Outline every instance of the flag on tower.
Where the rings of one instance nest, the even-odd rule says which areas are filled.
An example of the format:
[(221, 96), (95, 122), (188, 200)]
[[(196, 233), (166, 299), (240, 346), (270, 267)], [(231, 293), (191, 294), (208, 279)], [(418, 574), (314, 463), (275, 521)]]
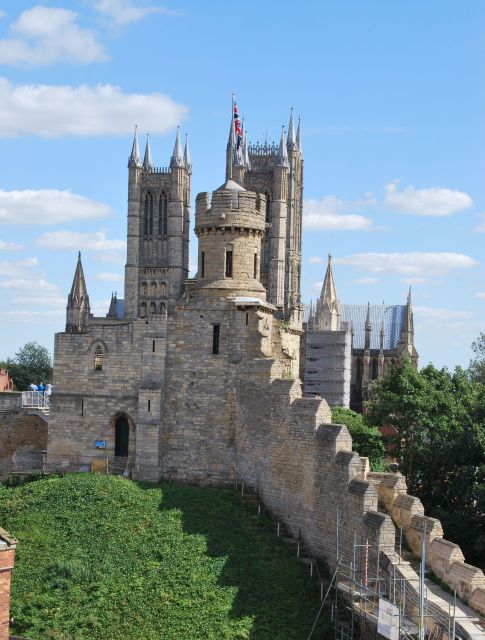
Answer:
[(236, 147), (238, 152), (242, 144), (243, 136), (241, 127), (241, 123), (239, 117), (237, 105), (233, 98), (233, 114), (234, 132), (234, 136)]

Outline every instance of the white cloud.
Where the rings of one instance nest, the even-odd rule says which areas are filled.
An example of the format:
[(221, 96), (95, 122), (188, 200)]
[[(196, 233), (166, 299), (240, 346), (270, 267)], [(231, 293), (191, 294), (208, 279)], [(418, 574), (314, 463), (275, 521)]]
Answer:
[(419, 331), (423, 333), (442, 334), (455, 334), (456, 331), (461, 331), (470, 326), (470, 322), (473, 318), (473, 313), (465, 310), (452, 310), (445, 308), (437, 308), (421, 306), (413, 306), (413, 310), (415, 317), (415, 328), (418, 327)]
[(107, 252), (126, 250), (126, 241), (119, 239), (109, 240), (105, 230), (101, 230), (97, 232), (89, 233), (77, 232), (65, 230), (46, 233), (40, 236), (36, 241), (37, 245), (45, 249), (64, 250), (85, 250)]
[(405, 187), (402, 191), (398, 191), (398, 185), (399, 181), (395, 181), (385, 186), (385, 192), (384, 205), (390, 209), (401, 213), (422, 216), (448, 216), (471, 207), (473, 203), (472, 198), (466, 193), (446, 188), (434, 187), (421, 189), (417, 189), (412, 185)]
[(127, 24), (137, 22), (151, 15), (157, 14), (166, 15), (174, 15), (178, 12), (160, 6), (141, 4), (133, 2), (129, 0), (97, 0), (94, 5), (95, 10), (104, 16), (109, 18), (111, 22), (118, 26), (123, 26)]
[(312, 199), (305, 201), (303, 211), (303, 224), (305, 228), (323, 230), (361, 230), (368, 231), (374, 229), (373, 220), (354, 212), (362, 207), (374, 203), (373, 197), (369, 194), (365, 199), (361, 201), (351, 202), (345, 201), (333, 195), (326, 196), (320, 200)]
[(427, 283), (427, 279), (423, 277), (417, 276), (416, 277), (404, 278), (404, 283), (408, 285), (422, 285), (426, 283)]
[(12, 304), (27, 304), (34, 308), (38, 306), (57, 307), (65, 308), (66, 300), (58, 286), (47, 282), (43, 277), (38, 277), (34, 274), (30, 274), (29, 278), (14, 278), (0, 282), (0, 288), (9, 290), (9, 302)]
[(375, 284), (380, 281), (379, 280), (378, 278), (372, 277), (365, 277), (357, 279), (353, 282), (353, 284), (366, 286)]
[(474, 294), (476, 299), (481, 299), (485, 300), (485, 292), (477, 292)]
[(22, 245), (12, 242), (5, 241), (0, 239), (0, 250), (11, 251), (17, 251), (23, 249), (23, 245)]
[(105, 299), (103, 300), (97, 300), (91, 301), (90, 308), (91, 312), (94, 316), (101, 317), (105, 316), (108, 312), (110, 305), (111, 299)]
[(14, 86), (8, 79), (0, 77), (0, 137), (14, 137), (24, 135), (35, 135), (51, 138), (62, 136), (99, 136), (132, 134), (134, 123), (141, 122), (144, 129), (154, 133), (164, 133), (172, 129), (187, 116), (188, 108), (173, 101), (169, 96), (159, 93), (144, 94), (124, 93), (117, 85), (97, 85), (93, 87), (82, 85), (75, 87), (68, 85), (22, 85)]
[(4, 276), (12, 278), (30, 278), (32, 273), (32, 269), (35, 269), (39, 264), (37, 258), (33, 257), (25, 259), (12, 262), (13, 261), (0, 261), (0, 276)]
[(67, 190), (44, 189), (40, 190), (6, 191), (0, 190), (0, 222), (10, 224), (35, 225), (45, 225), (56, 224), (76, 220), (83, 220), (104, 217), (112, 213), (111, 207)]
[(4, 323), (14, 325), (22, 324), (37, 325), (42, 324), (49, 325), (53, 322), (62, 323), (65, 317), (65, 312), (61, 309), (50, 310), (40, 312), (35, 310), (23, 311), (0, 311), (0, 320)]
[(59, 61), (65, 63), (86, 64), (107, 59), (105, 48), (97, 41), (94, 33), (87, 29), (80, 28), (77, 23), (77, 13), (66, 9), (40, 6), (36, 6), (23, 12), (18, 19), (10, 27), (12, 37), (0, 40), (0, 64), (6, 65), (39, 67), (51, 64)]
[(456, 253), (407, 252), (409, 253), (360, 253), (334, 259), (336, 263), (353, 267), (361, 271), (367, 271), (373, 273), (397, 273), (409, 276), (434, 276), (444, 274), (456, 269), (464, 269), (478, 266), (478, 262), (467, 255)]
[(319, 256), (313, 256), (308, 258), (307, 262), (314, 265), (323, 264), (324, 262), (324, 258)]
[(475, 231), (480, 232), (485, 232), (485, 214), (482, 214), (481, 218), (484, 221), (475, 227)]
[(323, 285), (323, 281), (317, 281), (312, 284), (312, 290), (316, 292), (320, 293)]
[(113, 282), (118, 282), (123, 280), (123, 278), (121, 274), (109, 272), (100, 272), (95, 275), (95, 279), (100, 281)]
[(5, 12), (1, 10), (0, 11), (0, 19), (6, 16), (6, 12)]

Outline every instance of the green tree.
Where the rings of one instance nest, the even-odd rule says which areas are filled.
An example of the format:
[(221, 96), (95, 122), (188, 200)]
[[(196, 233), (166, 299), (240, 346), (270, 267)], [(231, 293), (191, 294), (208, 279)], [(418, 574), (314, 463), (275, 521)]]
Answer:
[(440, 518), (447, 537), (460, 544), (469, 562), (483, 565), (485, 554), (485, 512), (483, 508), (485, 485), (485, 404), (483, 398), (485, 388), (481, 384), (471, 380), (467, 372), (458, 367), (452, 372), (429, 365), (420, 371), (416, 370), (410, 360), (403, 358), (375, 386), (375, 398), (369, 405), (369, 419), (376, 424), (393, 426), (397, 433), (391, 439), (402, 470), (407, 479), (409, 492), (422, 500), (428, 515)]
[(470, 345), (475, 356), (470, 362), (469, 371), (473, 380), (480, 382), (485, 385), (485, 333), (481, 332), (478, 338)]
[(353, 443), (353, 448), (362, 456), (368, 457), (372, 470), (378, 471), (383, 469), (384, 452), (384, 446), (382, 437), (378, 429), (368, 424), (363, 416), (349, 409), (342, 407), (333, 407), (332, 412), (332, 422), (346, 425), (352, 437)]
[(46, 347), (40, 345), (36, 342), (28, 342), (18, 351), (12, 359), (9, 358), (2, 366), (7, 368), (17, 390), (26, 390), (31, 382), (37, 383), (44, 382), (42, 383), (52, 382), (52, 374), (53, 372), (50, 355)]

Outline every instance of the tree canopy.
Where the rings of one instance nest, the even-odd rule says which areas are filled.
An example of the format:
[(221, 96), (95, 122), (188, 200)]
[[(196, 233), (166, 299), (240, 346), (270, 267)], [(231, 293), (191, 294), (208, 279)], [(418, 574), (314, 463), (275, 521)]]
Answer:
[(38, 384), (41, 382), (45, 383), (52, 382), (52, 374), (53, 372), (50, 355), (46, 347), (40, 345), (36, 342), (28, 342), (17, 352), (13, 358), (8, 358), (7, 361), (0, 363), (2, 367), (8, 369), (9, 374), (12, 379), (17, 390), (26, 390), (31, 382)]
[(421, 499), (428, 515), (441, 519), (447, 537), (461, 546), (469, 562), (484, 565), (485, 552), (485, 386), (471, 379), (468, 372), (458, 367), (453, 371), (437, 369), (431, 364), (420, 371), (416, 370), (409, 359), (403, 358), (375, 386), (375, 399), (369, 403), (369, 420), (376, 424), (394, 427), (396, 435), (389, 437), (408, 483), (408, 491)]
[(469, 371), (472, 378), (474, 380), (485, 384), (485, 333), (482, 332), (477, 339), (470, 345), (475, 356), (470, 362)]
[(375, 471), (382, 470), (384, 457), (384, 446), (383, 439), (379, 431), (376, 427), (370, 426), (362, 415), (344, 407), (332, 407), (332, 422), (346, 425), (352, 437), (353, 443), (353, 448), (362, 456), (368, 457), (371, 467)]

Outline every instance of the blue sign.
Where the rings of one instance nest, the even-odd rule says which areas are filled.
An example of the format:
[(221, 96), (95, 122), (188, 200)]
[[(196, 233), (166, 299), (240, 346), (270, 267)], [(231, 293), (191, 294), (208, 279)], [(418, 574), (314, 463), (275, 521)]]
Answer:
[(98, 449), (105, 449), (107, 445), (107, 442), (104, 440), (96, 440), (95, 443), (95, 447)]

